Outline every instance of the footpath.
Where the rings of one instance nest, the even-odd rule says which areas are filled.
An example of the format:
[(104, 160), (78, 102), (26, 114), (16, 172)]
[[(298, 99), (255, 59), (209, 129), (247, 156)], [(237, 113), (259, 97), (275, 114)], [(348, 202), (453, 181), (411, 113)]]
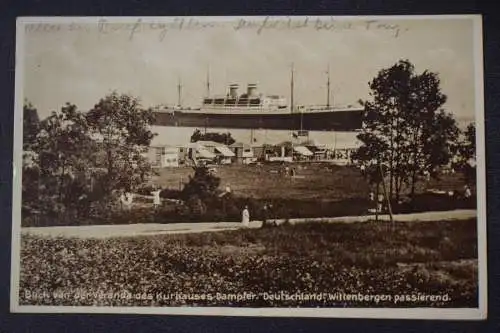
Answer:
[[(156, 223), (146, 224), (106, 225), (66, 226), (36, 227), (27, 227), (21, 228), (21, 233), (45, 237), (84, 238), (107, 238), (140, 236), (170, 234), (177, 234), (211, 232), (236, 230), (244, 228), (241, 223), (235, 222), (224, 222), (208, 223), (201, 222), (197, 223), (180, 223), (160, 224)], [(476, 210), (455, 210), (451, 211), (429, 212), (393, 215), (394, 221), (403, 222), (421, 221), (422, 222), (448, 220), (461, 220), (473, 218), (477, 216)], [(365, 216), (352, 216), (329, 218), (313, 218), (291, 219), (288, 220), (290, 224), (322, 222), (331, 223), (344, 223), (367, 222), (375, 219), (375, 215), (367, 215)], [(247, 228), (260, 228), (262, 225), (262, 221), (252, 221)], [(389, 215), (380, 215), (378, 220), (385, 221), (389, 221)], [(276, 226), (286, 222), (284, 219), (272, 220)]]

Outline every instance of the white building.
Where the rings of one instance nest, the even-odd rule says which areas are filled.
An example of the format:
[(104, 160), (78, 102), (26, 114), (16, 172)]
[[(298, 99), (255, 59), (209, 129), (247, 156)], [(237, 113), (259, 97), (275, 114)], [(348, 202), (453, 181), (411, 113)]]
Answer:
[(235, 153), (225, 145), (217, 142), (211, 141), (197, 141), (196, 143), (202, 146), (213, 154), (215, 155), (215, 161), (219, 164), (229, 164), (232, 162), (232, 158), (235, 157)]
[(149, 148), (148, 157), (153, 167), (159, 168), (170, 167), (178, 167), (180, 164), (180, 147), (168, 146), (153, 146)]

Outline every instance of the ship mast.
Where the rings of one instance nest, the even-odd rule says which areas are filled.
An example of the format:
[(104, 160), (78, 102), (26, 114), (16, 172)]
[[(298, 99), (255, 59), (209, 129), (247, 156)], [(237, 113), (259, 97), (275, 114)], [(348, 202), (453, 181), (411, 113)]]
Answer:
[(290, 108), (290, 113), (293, 113), (294, 109), (294, 65), (292, 62), (291, 69), (291, 83), (290, 87), (291, 91)]
[(206, 83), (207, 97), (210, 97), (210, 71), (208, 67), (207, 70), (207, 74)]
[(179, 77), (178, 79), (178, 83), (177, 87), (178, 93), (178, 104), (179, 108), (181, 106), (181, 102), (182, 88), (181, 81)]
[(326, 105), (328, 109), (330, 106), (330, 68), (328, 64), (327, 73), (327, 105)]

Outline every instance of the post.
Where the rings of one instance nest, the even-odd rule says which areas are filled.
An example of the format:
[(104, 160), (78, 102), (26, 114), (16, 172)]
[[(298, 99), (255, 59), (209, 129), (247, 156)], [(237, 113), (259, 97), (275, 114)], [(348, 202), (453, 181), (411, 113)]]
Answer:
[(387, 192), (385, 184), (385, 178), (383, 174), (381, 166), (379, 164), (379, 169), (381, 176), (384, 195), (386, 198), (389, 213), (390, 217), (391, 224), (394, 229), (394, 222), (393, 218), (392, 209), (389, 196), (388, 197)]

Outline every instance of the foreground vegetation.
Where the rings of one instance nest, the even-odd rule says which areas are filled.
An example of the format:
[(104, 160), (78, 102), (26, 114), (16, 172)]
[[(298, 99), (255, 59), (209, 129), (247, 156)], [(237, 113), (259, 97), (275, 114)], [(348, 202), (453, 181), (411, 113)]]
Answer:
[[(403, 307), (477, 307), (477, 249), (476, 219), (460, 221), (397, 223), (393, 232), (389, 223), (381, 222), (342, 224), (328, 224), (318, 223), (251, 230), (242, 230), (201, 234), (167, 235), (101, 240), (67, 239), (52, 239), (23, 235), (21, 246), (20, 304), (57, 305), (179, 306), (184, 305), (273, 307), (296, 306), (311, 307), (315, 306), (348, 307), (364, 306)], [(308, 300), (279, 300), (262, 297), (265, 293), (275, 294), (313, 293), (379, 295), (389, 295), (393, 299), (384, 301)], [(446, 299), (394, 302), (395, 295), (446, 295)], [(260, 295), (252, 299), (228, 300), (229, 295), (244, 292)]]

